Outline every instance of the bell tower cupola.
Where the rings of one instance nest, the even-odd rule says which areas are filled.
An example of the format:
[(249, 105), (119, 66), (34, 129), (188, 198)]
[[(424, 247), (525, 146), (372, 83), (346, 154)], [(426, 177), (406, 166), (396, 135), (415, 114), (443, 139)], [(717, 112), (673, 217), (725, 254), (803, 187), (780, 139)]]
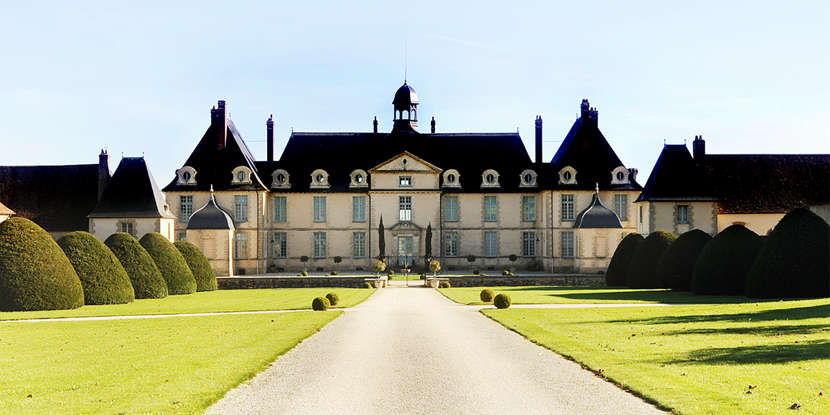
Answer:
[(419, 103), (418, 97), (415, 90), (405, 82), (397, 91), (393, 100), (394, 114), (394, 120), (393, 131), (406, 131), (417, 132), (417, 107)]

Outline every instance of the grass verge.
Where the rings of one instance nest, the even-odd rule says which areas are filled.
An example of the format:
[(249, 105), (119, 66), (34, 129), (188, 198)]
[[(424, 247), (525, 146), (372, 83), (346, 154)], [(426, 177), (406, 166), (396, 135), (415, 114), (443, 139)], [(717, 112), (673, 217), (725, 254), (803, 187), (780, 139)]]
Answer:
[(759, 300), (752, 300), (745, 297), (733, 296), (708, 296), (698, 295), (688, 292), (681, 292), (664, 289), (639, 289), (592, 287), (525, 286), (507, 286), (503, 287), (466, 287), (439, 289), (442, 294), (457, 303), (471, 305), (482, 305), (479, 295), (482, 289), (491, 288), (497, 293), (505, 293), (510, 296), (513, 304), (570, 304), (589, 303), (594, 304), (617, 303), (638, 303), (699, 304), (746, 303), (755, 303)]

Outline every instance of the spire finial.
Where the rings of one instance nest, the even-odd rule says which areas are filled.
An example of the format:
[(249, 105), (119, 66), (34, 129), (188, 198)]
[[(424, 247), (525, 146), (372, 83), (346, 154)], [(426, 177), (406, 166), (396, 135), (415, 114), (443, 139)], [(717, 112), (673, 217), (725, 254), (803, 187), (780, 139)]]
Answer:
[(595, 191), (598, 196), (599, 193), (599, 188), (598, 181), (596, 184)]
[(409, 40), (405, 39), (405, 78), (404, 82), (406, 85), (407, 81), (408, 61), (408, 41)]

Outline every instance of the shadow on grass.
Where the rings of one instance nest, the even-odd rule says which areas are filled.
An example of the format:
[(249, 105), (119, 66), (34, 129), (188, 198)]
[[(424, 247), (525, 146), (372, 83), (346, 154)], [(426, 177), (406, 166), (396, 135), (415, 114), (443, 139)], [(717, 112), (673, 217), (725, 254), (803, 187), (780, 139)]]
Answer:
[(768, 310), (755, 312), (724, 314), (717, 314), (717, 311), (710, 314), (683, 315), (673, 316), (662, 316), (642, 319), (614, 320), (606, 321), (609, 323), (636, 323), (649, 325), (650, 324), (677, 324), (703, 322), (725, 321), (744, 322), (772, 321), (783, 320), (799, 320), (817, 318), (825, 318), (830, 317), (830, 304)]
[(673, 360), (665, 363), (706, 364), (735, 364), (740, 365), (763, 364), (780, 364), (798, 361), (820, 360), (830, 358), (830, 340), (813, 340), (795, 344), (775, 345), (764, 345), (728, 348), (710, 348), (696, 350), (687, 354), (685, 358)]
[(669, 331), (662, 333), (664, 335), (703, 335), (714, 334), (743, 335), (747, 334), (752, 335), (772, 336), (787, 335), (805, 335), (826, 332), (830, 335), (830, 326), (826, 325), (782, 325), (778, 326), (763, 326), (741, 327), (713, 328), (706, 328)]
[(560, 297), (578, 300), (607, 300), (630, 301), (651, 301), (670, 304), (735, 304), (764, 302), (769, 300), (760, 300), (736, 296), (718, 296), (696, 295), (690, 292), (686, 292), (666, 290), (636, 290), (614, 291), (610, 290), (605, 292), (569, 293), (558, 294)]

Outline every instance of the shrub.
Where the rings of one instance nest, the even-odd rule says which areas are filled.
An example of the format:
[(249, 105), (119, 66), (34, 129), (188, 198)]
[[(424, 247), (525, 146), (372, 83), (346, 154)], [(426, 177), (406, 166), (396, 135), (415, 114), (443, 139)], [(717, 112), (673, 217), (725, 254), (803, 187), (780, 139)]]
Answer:
[(335, 256), (333, 259), (335, 263), (341, 263), (342, 261), (342, 257), (340, 256)]
[(494, 296), (495, 294), (493, 290), (489, 288), (484, 288), (480, 293), (480, 298), (482, 302), (488, 303), (492, 301), (493, 301)]
[(370, 289), (373, 288), (372, 284), (368, 282), (365, 282), (364, 284), (364, 288)]
[(449, 281), (441, 281), (439, 284), (439, 288), (451, 288), (451, 285)]
[(304, 255), (300, 257), (300, 261), (303, 262), (307, 262), (309, 259), (309, 257), (305, 255)]
[(336, 270), (332, 270), (330, 273), (330, 275), (334, 276), (338, 275), (338, 272)]
[(764, 298), (830, 297), (830, 225), (811, 211), (804, 209), (797, 209), (790, 212), (782, 218), (767, 238), (747, 277), (746, 292), (748, 297)]
[(218, 287), (215, 272), (211, 266), (207, 258), (197, 246), (187, 241), (178, 241), (173, 244), (183, 256), (196, 281), (197, 292), (210, 291), (215, 291)]
[(46, 231), (27, 219), (14, 217), (0, 223), (0, 311), (22, 311), (64, 309), (80, 308), (84, 303), (83, 290), (80, 280), (71, 264), (60, 248)]
[(118, 259), (129, 277), (133, 287), (136, 299), (155, 298), (165, 298), (168, 294), (167, 284), (148, 252), (144, 249), (134, 237), (126, 233), (118, 232), (107, 238), (104, 242)]
[(468, 255), (466, 259), (467, 259), (468, 262), (474, 262), (476, 260), (476, 256), (474, 255)]
[(639, 245), (644, 241), (644, 237), (638, 233), (631, 233), (624, 237), (617, 247), (612, 257), (606, 272), (606, 286), (627, 286), (627, 274), (630, 264)]
[(677, 237), (675, 234), (663, 231), (657, 231), (651, 233), (637, 248), (628, 269), (627, 276), (627, 285), (632, 288), (660, 288), (663, 286), (661, 281), (657, 278), (656, 271), (657, 264), (661, 256), (665, 251)]
[(480, 271), (476, 269), (475, 269), (471, 272), (475, 275), (479, 275)]
[(515, 275), (512, 271), (508, 270), (503, 270), (502, 275), (505, 276), (513, 276)]
[(330, 306), (335, 306), (337, 305), (339, 301), (339, 297), (336, 293), (332, 292), (331, 292), (327, 294), (326, 293), (326, 298), (329, 302)]
[(422, 272), (422, 273), (419, 274), (419, 279), (426, 279), (426, 274)]
[(513, 262), (517, 261), (518, 257), (518, 256), (514, 254), (510, 254), (508, 258), (511, 262)]
[(394, 271), (393, 270), (390, 270), (387, 272), (387, 276), (390, 277), (390, 278), (395, 276), (396, 275)]
[(312, 309), (316, 311), (326, 311), (330, 306), (329, 300), (325, 297), (317, 297), (313, 299), (312, 304)]
[(307, 270), (303, 270), (301, 273), (301, 276), (309, 276), (309, 272)]
[(664, 287), (678, 290), (689, 291), (691, 288), (691, 282), (695, 264), (703, 248), (712, 238), (709, 234), (697, 229), (682, 234), (677, 239), (663, 254), (658, 263), (657, 268), (657, 278), (662, 282)]
[(58, 244), (66, 255), (76, 272), (81, 282), (84, 293), (84, 303), (88, 305), (105, 304), (122, 304), (132, 302), (135, 298), (134, 290), (129, 277), (120, 262), (110, 249), (90, 233), (82, 231), (75, 231), (67, 234), (58, 240)]
[(741, 225), (732, 225), (722, 231), (705, 245), (695, 265), (691, 287), (693, 292), (697, 294), (723, 294), (728, 295), (743, 294), (746, 284), (746, 277), (763, 243), (758, 235)]
[(156, 265), (167, 283), (168, 291), (169, 295), (186, 294), (190, 294), (196, 292), (196, 281), (184, 258), (168, 239), (156, 232), (146, 233), (140, 240), (140, 243), (147, 251), (153, 259)]
[(429, 262), (429, 268), (430, 272), (436, 273), (441, 270), (441, 265), (439, 261), (434, 259), (430, 261)]
[(495, 306), (499, 309), (505, 309), (510, 307), (512, 303), (510, 298), (507, 294), (501, 293), (497, 295), (496, 295), (493, 300)]
[(386, 263), (382, 260), (376, 260), (373, 265), (375, 271), (379, 273), (385, 271), (387, 267)]

